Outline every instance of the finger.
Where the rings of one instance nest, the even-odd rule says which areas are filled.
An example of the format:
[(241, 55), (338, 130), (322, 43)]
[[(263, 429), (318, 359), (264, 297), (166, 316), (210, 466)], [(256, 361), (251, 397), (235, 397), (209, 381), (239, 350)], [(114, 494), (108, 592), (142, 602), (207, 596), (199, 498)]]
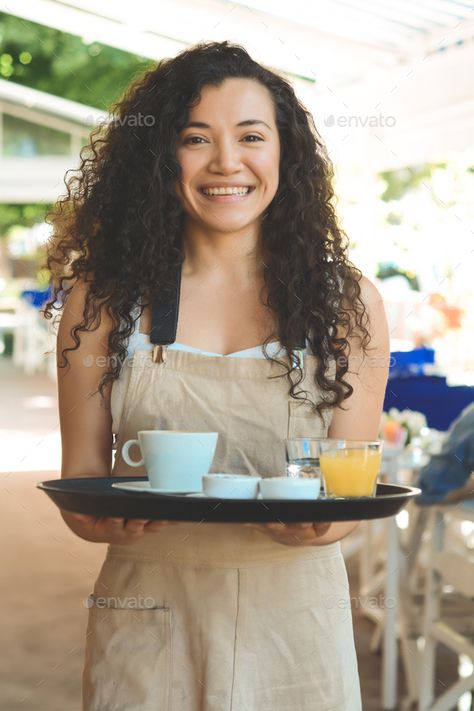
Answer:
[(243, 524), (243, 525), (254, 528), (267, 535), (272, 538), (275, 542), (286, 545), (292, 546), (307, 545), (315, 542), (316, 538), (312, 523), (280, 523), (271, 522), (262, 524)]
[(260, 524), (255, 526), (261, 533), (268, 536), (276, 542), (291, 545), (297, 545), (301, 542), (301, 538), (296, 537), (293, 533), (290, 532), (285, 524), (277, 523), (266, 523), (264, 524)]
[(72, 518), (77, 521), (83, 523), (92, 523), (95, 519), (95, 517), (89, 515), (77, 513), (70, 513), (71, 518)]
[(313, 523), (289, 523), (285, 525), (285, 531), (292, 534), (299, 535), (303, 536), (309, 533), (313, 533)]
[(282, 523), (270, 522), (266, 522), (268, 523), (258, 524), (261, 528), (267, 531), (273, 531), (277, 532), (284, 531), (286, 526), (286, 524)]
[(125, 530), (130, 531), (142, 530), (147, 523), (149, 523), (149, 521), (147, 520), (133, 519), (127, 519), (125, 522), (124, 526)]
[(256, 523), (245, 523), (241, 525), (262, 533), (268, 533), (268, 524)]
[(275, 523), (267, 524), (267, 530), (274, 535), (279, 536), (288, 537), (293, 536), (299, 538), (304, 537), (309, 530), (313, 531), (312, 530), (312, 525), (301, 524)]
[(313, 529), (316, 536), (316, 537), (320, 537), (324, 535), (329, 529), (332, 523), (328, 522), (326, 523), (314, 523), (313, 525)]
[(150, 521), (144, 528), (146, 532), (156, 532), (158, 531), (165, 526), (166, 526), (166, 522), (164, 521)]
[(274, 535), (278, 536), (279, 540), (290, 545), (307, 545), (312, 543), (315, 541), (316, 537), (312, 524), (287, 524), (278, 532), (275, 531)]
[(98, 524), (102, 527), (111, 528), (115, 530), (123, 527), (125, 519), (118, 517), (105, 517), (98, 520)]

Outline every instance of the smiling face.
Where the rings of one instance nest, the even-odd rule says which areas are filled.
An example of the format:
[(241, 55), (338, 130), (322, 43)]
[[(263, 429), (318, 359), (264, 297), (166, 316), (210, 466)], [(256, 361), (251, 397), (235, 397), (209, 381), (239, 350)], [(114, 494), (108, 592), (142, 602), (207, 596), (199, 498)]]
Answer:
[(197, 223), (200, 227), (215, 232), (234, 232), (254, 227), (257, 235), (263, 214), (275, 195), (278, 187), (279, 173), (280, 145), (272, 97), (268, 90), (258, 82), (250, 79), (226, 79), (219, 87), (207, 86), (202, 90), (200, 101), (190, 110), (188, 123), (180, 135), (177, 152), (177, 158), (182, 170), (182, 177), (177, 189), (189, 221)]

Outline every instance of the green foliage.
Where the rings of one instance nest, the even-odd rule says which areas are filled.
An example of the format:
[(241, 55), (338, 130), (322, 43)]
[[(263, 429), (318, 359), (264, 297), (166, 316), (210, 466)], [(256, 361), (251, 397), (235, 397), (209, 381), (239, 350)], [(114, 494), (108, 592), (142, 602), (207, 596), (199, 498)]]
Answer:
[(403, 276), (409, 284), (412, 290), (420, 291), (420, 287), (418, 279), (416, 275), (413, 271), (404, 270), (390, 262), (378, 263), (377, 268), (376, 277), (382, 280), (396, 276)]
[(435, 164), (427, 163), (419, 166), (406, 167), (398, 170), (381, 172), (380, 175), (386, 183), (386, 187), (381, 196), (382, 200), (387, 201), (400, 199), (404, 194), (410, 190), (415, 188), (425, 180), (429, 179), (434, 169), (446, 167), (446, 164), (437, 163)]
[[(81, 38), (4, 13), (0, 13), (0, 78), (105, 110), (118, 99), (130, 82), (152, 64), (150, 60), (97, 43), (85, 44)], [(43, 221), (52, 205), (38, 204), (0, 204), (0, 238), (4, 236), (11, 227), (17, 225), (28, 227)]]
[(86, 44), (81, 38), (0, 12), (0, 77), (27, 86), (104, 110), (117, 100), (130, 82), (154, 63), (148, 59), (97, 43)]
[(47, 212), (51, 209), (52, 205), (42, 204), (0, 204), (0, 238), (4, 236), (9, 228), (18, 225), (29, 227), (39, 223), (43, 222)]

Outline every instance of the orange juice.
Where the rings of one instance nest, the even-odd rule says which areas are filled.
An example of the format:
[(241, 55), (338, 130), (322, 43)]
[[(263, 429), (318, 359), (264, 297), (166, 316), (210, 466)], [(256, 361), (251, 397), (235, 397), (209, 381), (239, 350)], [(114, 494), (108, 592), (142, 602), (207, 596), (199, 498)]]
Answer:
[(326, 494), (330, 496), (347, 497), (373, 496), (376, 481), (381, 465), (381, 452), (368, 449), (347, 448), (347, 449), (334, 450), (320, 454), (320, 467), (325, 482)]

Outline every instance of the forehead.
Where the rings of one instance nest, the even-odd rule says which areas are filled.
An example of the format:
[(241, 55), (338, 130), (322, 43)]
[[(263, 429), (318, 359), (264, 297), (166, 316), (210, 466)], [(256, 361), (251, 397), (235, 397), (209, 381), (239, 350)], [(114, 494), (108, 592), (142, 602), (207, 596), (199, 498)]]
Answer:
[(234, 119), (236, 123), (249, 117), (275, 123), (275, 111), (272, 96), (268, 89), (256, 80), (239, 78), (226, 79), (220, 86), (207, 85), (202, 89), (200, 100), (190, 109), (189, 118), (193, 120), (206, 119), (210, 122), (209, 114), (212, 114), (213, 123), (220, 117), (228, 117)]

